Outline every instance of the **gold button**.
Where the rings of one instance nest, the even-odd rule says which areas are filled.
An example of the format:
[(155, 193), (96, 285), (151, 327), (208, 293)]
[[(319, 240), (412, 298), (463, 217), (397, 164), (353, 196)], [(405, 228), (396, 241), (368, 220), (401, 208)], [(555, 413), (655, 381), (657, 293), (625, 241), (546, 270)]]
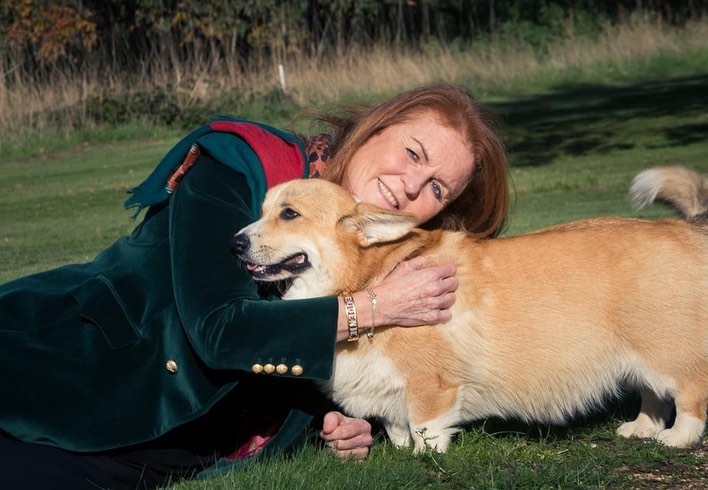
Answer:
[(292, 365), (291, 371), (294, 376), (299, 376), (303, 374), (303, 367), (300, 365), (294, 365), (293, 367)]
[(287, 365), (280, 363), (282, 364), (277, 365), (276, 368), (276, 372), (281, 375), (286, 374), (288, 371), (288, 366), (285, 366)]
[(168, 360), (166, 363), (166, 370), (172, 374), (176, 374), (178, 372), (179, 368), (177, 364), (174, 360)]
[(273, 364), (267, 363), (269, 364), (264, 365), (263, 370), (266, 374), (272, 374), (274, 371), (275, 373), (275, 367)]
[(254, 364), (251, 369), (252, 369), (252, 372), (256, 374), (261, 374), (259, 373), (263, 372), (264, 368), (261, 364)]

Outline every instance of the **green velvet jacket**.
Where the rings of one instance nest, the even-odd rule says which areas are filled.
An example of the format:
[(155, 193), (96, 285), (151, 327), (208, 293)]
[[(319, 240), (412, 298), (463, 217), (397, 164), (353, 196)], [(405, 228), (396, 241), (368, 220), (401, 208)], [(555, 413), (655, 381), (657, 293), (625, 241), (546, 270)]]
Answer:
[[(54, 445), (71, 451), (92, 452), (122, 448), (151, 441), (205, 415), (225, 396), (246, 408), (258, 398), (259, 379), (266, 390), (277, 376), (281, 385), (291, 383), (295, 394), (306, 380), (329, 378), (331, 373), (336, 336), (337, 302), (335, 297), (285, 302), (275, 298), (261, 298), (253, 280), (229, 251), (229, 237), (259, 216), (254, 204), (253, 176), (249, 177), (218, 160), (220, 155), (204, 152), (167, 201), (152, 205), (132, 234), (117, 241), (89, 263), (70, 265), (0, 285), (0, 430), (24, 441)], [(270, 440), (262, 454), (269, 454), (290, 445), (313, 419), (313, 411), (284, 393), (266, 397), (286, 418), (277, 435)], [(259, 158), (234, 135), (221, 135), (220, 144), (231, 149), (229, 159), (239, 158), (252, 169)], [(254, 365), (285, 365), (285, 373), (252, 374)], [(230, 464), (222, 462), (204, 474), (227, 471)], [(241, 401), (239, 389), (246, 383), (251, 387)]]

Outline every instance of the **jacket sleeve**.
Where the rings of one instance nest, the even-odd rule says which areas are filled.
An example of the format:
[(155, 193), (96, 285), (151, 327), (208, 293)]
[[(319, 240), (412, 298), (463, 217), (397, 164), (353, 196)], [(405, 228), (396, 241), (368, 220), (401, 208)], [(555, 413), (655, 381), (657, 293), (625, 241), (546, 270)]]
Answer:
[[(288, 368), (286, 373), (271, 376), (299, 376), (312, 379), (327, 379), (331, 374), (335, 345), (338, 304), (335, 296), (303, 300), (260, 299), (255, 282), (229, 250), (229, 242), (234, 233), (254, 220), (254, 214), (249, 205), (251, 196), (247, 181), (243, 176), (203, 155), (186, 175), (172, 197), (170, 208), (170, 234), (171, 262), (174, 292), (179, 316), (196, 354), (210, 369), (251, 371), (254, 364), (284, 365)], [(302, 366), (302, 373), (291, 371), (294, 365)]]

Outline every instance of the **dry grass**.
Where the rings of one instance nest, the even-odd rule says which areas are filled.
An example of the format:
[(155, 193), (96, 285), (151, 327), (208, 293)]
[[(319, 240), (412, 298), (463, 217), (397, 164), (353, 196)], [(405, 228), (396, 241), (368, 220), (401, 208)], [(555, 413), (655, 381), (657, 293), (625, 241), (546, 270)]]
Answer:
[[(588, 72), (599, 62), (620, 62), (662, 53), (669, 54), (708, 47), (708, 21), (699, 21), (688, 24), (682, 29), (673, 28), (647, 17), (635, 17), (621, 25), (609, 26), (596, 38), (577, 37), (570, 33), (565, 41), (549, 47), (543, 54), (529, 46), (499, 42), (492, 42), (460, 52), (434, 46), (422, 52), (394, 52), (381, 48), (371, 51), (353, 50), (344, 58), (329, 61), (324, 67), (321, 61), (310, 59), (301, 60), (288, 66), (288, 85), (292, 94), (304, 105), (320, 100), (337, 100), (347, 94), (363, 95), (403, 90), (420, 84), (438, 80), (456, 81), (490, 89), (526, 80), (545, 77), (549, 71), (561, 72), (570, 68)], [(275, 82), (271, 76), (270, 87)], [(264, 82), (268, 83), (267, 73)]]
[[(308, 107), (346, 98), (394, 92), (432, 81), (446, 80), (473, 86), (478, 93), (502, 93), (547, 79), (570, 68), (577, 73), (591, 73), (598, 63), (620, 63), (650, 56), (703, 49), (708, 45), (708, 21), (695, 21), (679, 29), (646, 16), (636, 16), (618, 25), (609, 25), (593, 39), (576, 36), (568, 25), (566, 39), (540, 52), (528, 46), (493, 40), (472, 45), (470, 49), (458, 50), (433, 45), (422, 51), (391, 50), (381, 46), (371, 49), (353, 47), (344, 56), (322, 59), (293, 54), (285, 63), (287, 92), (298, 105)], [(259, 63), (244, 71), (237, 60), (215, 63), (206, 57), (186, 65), (180, 65), (167, 53), (135, 69), (130, 76), (97, 66), (55, 73), (49, 83), (39, 84), (28, 74), (9, 66), (0, 66), (0, 72), (7, 74), (0, 78), (0, 143), (23, 141), (48, 131), (69, 133), (77, 128), (91, 125), (86, 113), (86, 100), (107, 93), (127, 93), (165, 87), (179, 92), (181, 103), (190, 106), (224, 91), (236, 91), (246, 97), (270, 93), (279, 86), (277, 67), (270, 63)]]
[(354, 50), (341, 60), (331, 60), (323, 69), (321, 61), (308, 59), (293, 63), (288, 68), (288, 83), (292, 92), (308, 103), (319, 100), (336, 100), (345, 94), (368, 94), (402, 90), (424, 83), (437, 80), (460, 81), (483, 87), (491, 87), (517, 80), (527, 80), (542, 76), (550, 70), (562, 71), (571, 68), (589, 71), (599, 61), (621, 61), (663, 53), (668, 54), (702, 48), (708, 46), (708, 21), (690, 23), (683, 29), (672, 28), (648, 17), (634, 17), (621, 25), (609, 26), (595, 39), (576, 37), (570, 31), (565, 41), (549, 47), (546, 52), (540, 53), (529, 46), (499, 42), (492, 42), (458, 53), (444, 48), (431, 47), (423, 52), (394, 52), (381, 48), (370, 51)]

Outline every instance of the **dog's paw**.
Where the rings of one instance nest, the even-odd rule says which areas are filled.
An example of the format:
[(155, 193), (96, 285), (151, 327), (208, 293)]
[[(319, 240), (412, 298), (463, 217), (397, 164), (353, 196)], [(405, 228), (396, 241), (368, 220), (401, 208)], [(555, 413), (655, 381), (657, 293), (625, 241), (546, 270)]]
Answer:
[(661, 443), (667, 446), (678, 448), (693, 447), (697, 446), (700, 440), (694, 441), (695, 438), (674, 429), (669, 429), (662, 432), (655, 438)]
[(441, 431), (431, 430), (426, 427), (419, 427), (414, 430), (415, 435), (414, 440), (414, 453), (418, 454), (425, 452), (430, 449), (440, 453), (446, 452), (451, 442), (451, 431)]
[(419, 438), (414, 438), (414, 448), (413, 450), (414, 454), (418, 454), (425, 453), (430, 450), (431, 450), (437, 453), (442, 453), (446, 452), (449, 445), (449, 443), (439, 443), (441, 442), (434, 443), (431, 441), (419, 442)]
[(657, 424), (647, 418), (641, 420), (639, 419), (621, 424), (616, 430), (616, 433), (620, 436), (628, 438), (634, 437), (641, 438), (656, 438), (663, 429), (664, 427)]
[(403, 426), (403, 427), (396, 426), (394, 425), (384, 424), (385, 429), (390, 440), (395, 446), (400, 447), (406, 447), (410, 444), (411, 436), (408, 427)]
[(658, 433), (657, 440), (666, 446), (679, 448), (694, 447), (700, 445), (705, 427), (705, 420), (686, 413), (679, 413), (676, 417), (673, 427)]
[(696, 448), (701, 444), (702, 438), (702, 429), (700, 432), (679, 427), (674, 426), (673, 428), (662, 431), (656, 438), (660, 443), (670, 447), (681, 448)]

